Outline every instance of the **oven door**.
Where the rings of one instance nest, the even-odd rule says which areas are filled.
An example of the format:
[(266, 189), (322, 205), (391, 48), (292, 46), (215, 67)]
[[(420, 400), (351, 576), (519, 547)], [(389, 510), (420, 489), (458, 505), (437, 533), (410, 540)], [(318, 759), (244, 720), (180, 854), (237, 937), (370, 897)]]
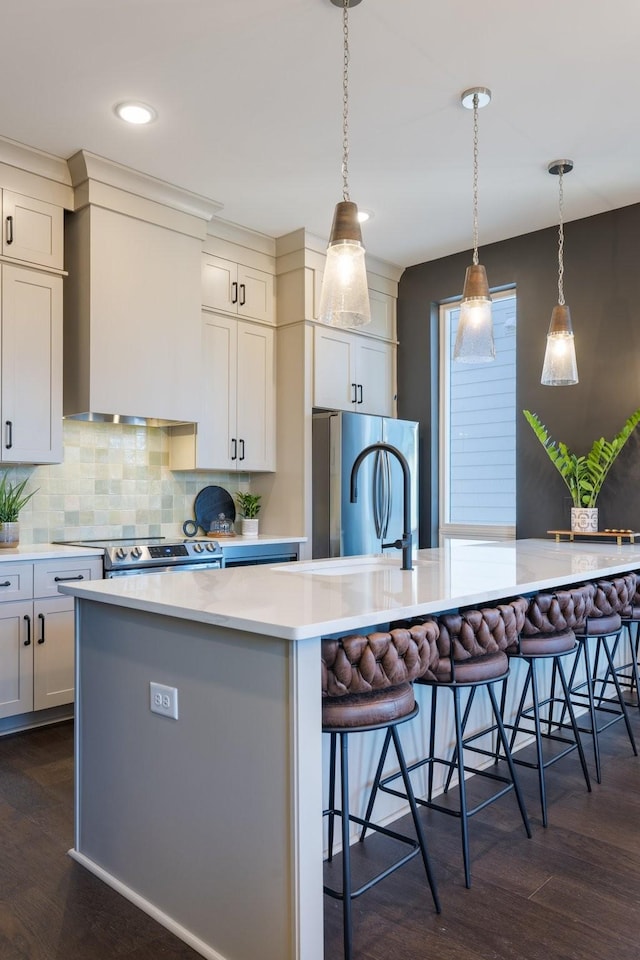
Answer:
[(214, 569), (221, 569), (221, 559), (212, 559), (205, 562), (182, 563), (156, 566), (143, 566), (127, 568), (113, 569), (105, 572), (105, 579), (116, 578), (114, 577), (141, 575), (156, 573), (174, 573), (186, 571), (198, 571)]

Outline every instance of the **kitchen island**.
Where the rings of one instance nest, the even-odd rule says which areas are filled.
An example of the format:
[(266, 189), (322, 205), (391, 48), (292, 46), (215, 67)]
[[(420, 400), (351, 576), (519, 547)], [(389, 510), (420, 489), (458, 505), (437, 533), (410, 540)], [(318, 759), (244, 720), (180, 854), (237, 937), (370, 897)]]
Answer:
[[(322, 960), (322, 769), (320, 641), (324, 635), (370, 631), (397, 618), (486, 603), (524, 593), (640, 569), (640, 546), (530, 540), (500, 543), (449, 543), (441, 549), (417, 551), (413, 571), (401, 571), (399, 556), (367, 557), (120, 579), (62, 588), (77, 598), (76, 631), (77, 710), (75, 858), (212, 960)], [(160, 683), (177, 691), (177, 720), (150, 712), (150, 683)]]

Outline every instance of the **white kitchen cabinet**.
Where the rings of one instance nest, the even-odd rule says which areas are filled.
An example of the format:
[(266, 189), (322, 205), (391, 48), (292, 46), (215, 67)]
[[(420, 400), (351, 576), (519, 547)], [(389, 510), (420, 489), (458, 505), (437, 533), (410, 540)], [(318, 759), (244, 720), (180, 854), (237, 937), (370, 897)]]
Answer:
[(2, 203), (3, 228), (2, 237), (2, 256), (53, 269), (62, 269), (64, 260), (64, 211), (62, 207), (33, 198), (28, 197), (6, 190), (2, 190)]
[(63, 318), (61, 277), (5, 263), (2, 267), (2, 319), (0, 413), (2, 424), (2, 438), (0, 460), (5, 463), (46, 463), (61, 462), (63, 457), (62, 402), (62, 338)]
[(388, 416), (394, 415), (394, 378), (395, 346), (380, 340), (352, 333), (336, 328), (316, 326), (314, 337), (314, 407), (344, 410)]
[(71, 703), (74, 698), (74, 609), (73, 598), (58, 594), (58, 583), (102, 578), (102, 560), (93, 556), (33, 562), (0, 562), (0, 718), (7, 717)]
[(263, 271), (205, 253), (202, 262), (202, 305), (210, 309), (270, 323), (274, 323), (274, 281), (273, 276)]
[(275, 470), (275, 386), (274, 329), (268, 325), (248, 322), (205, 312), (203, 316), (202, 351), (204, 366), (202, 414), (197, 429), (188, 425), (171, 429), (171, 469), (206, 469), (250, 472)]

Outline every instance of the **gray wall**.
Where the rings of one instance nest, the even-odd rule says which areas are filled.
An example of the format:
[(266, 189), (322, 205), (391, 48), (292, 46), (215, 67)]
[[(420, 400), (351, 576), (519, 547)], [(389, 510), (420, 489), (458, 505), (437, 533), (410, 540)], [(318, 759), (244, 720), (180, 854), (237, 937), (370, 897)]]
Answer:
[[(547, 529), (568, 528), (570, 501), (566, 487), (521, 414), (523, 407), (536, 411), (555, 439), (563, 440), (575, 453), (586, 453), (595, 437), (611, 438), (640, 404), (640, 256), (640, 203), (565, 225), (565, 298), (571, 310), (580, 382), (576, 386), (556, 388), (541, 386), (540, 379), (547, 330), (553, 306), (557, 303), (557, 227), (547, 229), (480, 248), (480, 261), (486, 267), (491, 290), (516, 285), (518, 301), (517, 340), (517, 537), (545, 536)], [(420, 546), (433, 546), (437, 520), (437, 310), (439, 302), (461, 295), (466, 266), (471, 262), (470, 251), (408, 268), (401, 278), (399, 292), (398, 416), (420, 421)], [(629, 441), (613, 467), (598, 502), (600, 529), (610, 527), (640, 529), (640, 427)]]

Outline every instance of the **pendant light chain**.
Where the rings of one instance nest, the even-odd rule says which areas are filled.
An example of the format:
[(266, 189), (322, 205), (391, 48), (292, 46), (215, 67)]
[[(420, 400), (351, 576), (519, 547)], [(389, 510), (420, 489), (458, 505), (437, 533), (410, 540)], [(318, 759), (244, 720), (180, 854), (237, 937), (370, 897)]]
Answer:
[(349, 139), (348, 118), (349, 106), (348, 73), (350, 55), (349, 54), (349, 33), (348, 16), (349, 0), (344, 0), (343, 13), (343, 106), (343, 149), (342, 168), (343, 190), (343, 201), (350, 201), (348, 179)]
[(559, 227), (558, 250), (558, 302), (562, 307), (565, 303), (563, 282), (564, 270), (563, 254), (564, 250), (563, 206), (563, 180), (564, 166), (560, 164), (559, 173)]
[(478, 113), (479, 97), (477, 93), (474, 93), (473, 98), (473, 258), (472, 263), (477, 266), (479, 262), (478, 249), (478, 239), (479, 235), (478, 226), (478, 122)]

